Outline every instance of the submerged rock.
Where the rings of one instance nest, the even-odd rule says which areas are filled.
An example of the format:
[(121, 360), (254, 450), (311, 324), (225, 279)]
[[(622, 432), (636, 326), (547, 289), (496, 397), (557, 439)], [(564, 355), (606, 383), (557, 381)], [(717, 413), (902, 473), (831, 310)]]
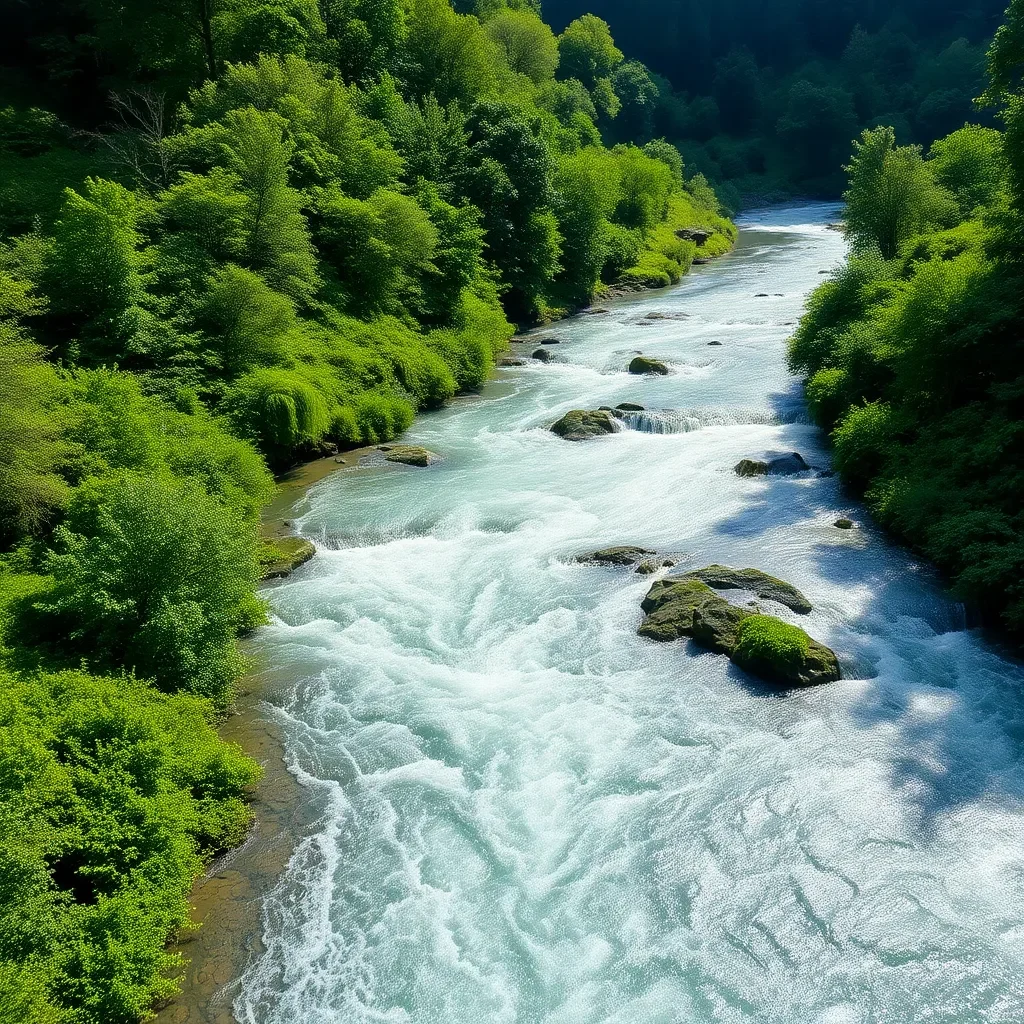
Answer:
[(551, 426), (550, 430), (564, 440), (579, 441), (617, 432), (618, 427), (615, 420), (609, 412), (602, 410), (587, 411), (583, 410), (572, 410)]
[(766, 460), (760, 460), (744, 459), (733, 468), (736, 474), (742, 477), (750, 477), (774, 475), (784, 476), (797, 474), (808, 471), (812, 468), (799, 453), (794, 452)]
[(720, 347), (724, 344), (721, 341), (715, 340), (708, 343), (708, 347)]
[(521, 367), (526, 365), (525, 361), (521, 359), (512, 357), (503, 357), (498, 360), (498, 366), (503, 368), (508, 367)]
[(807, 686), (836, 681), (842, 677), (835, 653), (811, 638), (802, 630), (776, 618), (730, 604), (705, 583), (691, 577), (679, 580), (660, 580), (653, 585), (642, 605), (647, 616), (637, 632), (642, 636), (662, 643), (688, 637), (703, 648), (728, 656), (741, 668), (771, 683), (792, 686)]
[(294, 537), (287, 537), (276, 540), (267, 546), (263, 567), (262, 580), (274, 580), (287, 578), (297, 569), (312, 559), (316, 553), (316, 546), (304, 538)]
[(547, 363), (551, 361), (553, 357), (551, 352), (546, 349), (542, 348), (533, 352), (532, 358), (540, 362)]
[(683, 579), (695, 579), (717, 590), (738, 590), (749, 591), (762, 600), (771, 600), (783, 605), (800, 614), (809, 614), (813, 609), (812, 604), (799, 590), (786, 582), (771, 576), (759, 570), (750, 568), (739, 570), (727, 566), (713, 565), (706, 568), (686, 573)]
[(615, 546), (578, 557), (577, 561), (584, 564), (591, 564), (612, 565), (626, 567), (632, 566), (656, 552), (641, 547), (631, 546)]
[(422, 468), (426, 468), (439, 461), (440, 456), (420, 446), (397, 446), (380, 450), (385, 452), (385, 458), (387, 462)]
[(641, 575), (651, 575), (657, 573), (661, 567), (657, 562), (648, 560), (642, 562), (636, 567), (635, 572)]
[(636, 375), (667, 375), (671, 372), (665, 362), (641, 355), (637, 355), (631, 362), (629, 366), (629, 373)]
[(539, 340), (537, 344), (544, 346), (560, 345), (561, 341), (560, 339), (552, 337), (548, 337)]

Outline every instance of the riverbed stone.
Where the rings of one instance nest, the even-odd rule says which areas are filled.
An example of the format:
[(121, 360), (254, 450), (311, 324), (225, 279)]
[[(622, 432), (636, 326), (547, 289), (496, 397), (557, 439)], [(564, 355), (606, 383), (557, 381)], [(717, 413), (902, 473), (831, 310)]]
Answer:
[(664, 376), (670, 374), (670, 369), (664, 362), (647, 356), (639, 355), (633, 359), (629, 365), (629, 373), (636, 375), (659, 375)]
[(834, 525), (837, 529), (848, 531), (854, 529), (855, 525), (853, 521), (847, 518), (839, 518)]
[(552, 354), (547, 348), (540, 348), (533, 352), (532, 357), (534, 360), (545, 363), (551, 362), (553, 358)]
[(586, 564), (612, 565), (623, 567), (630, 567), (656, 553), (651, 550), (635, 546), (615, 546), (590, 553), (580, 556), (576, 561)]
[(602, 410), (572, 410), (551, 426), (550, 430), (561, 438), (571, 441), (581, 441), (617, 432), (618, 428), (615, 420), (610, 412)]
[(734, 468), (735, 473), (741, 477), (774, 476), (789, 476), (808, 471), (812, 468), (798, 452), (793, 452), (763, 460), (743, 459)]
[(421, 468), (426, 468), (441, 460), (440, 456), (420, 446), (395, 446), (388, 449), (380, 449), (386, 452), (385, 456), (386, 462)]
[(841, 670), (835, 653), (810, 637), (803, 630), (770, 616), (757, 614), (748, 616), (740, 626), (737, 644), (731, 656), (734, 663), (744, 670), (769, 682), (785, 686), (801, 687), (812, 686), (838, 681), (841, 677)]
[(686, 573), (682, 578), (697, 580), (716, 590), (741, 590), (750, 592), (763, 600), (771, 600), (783, 605), (800, 614), (809, 614), (813, 609), (811, 602), (795, 587), (784, 581), (771, 576), (757, 569), (737, 569), (720, 565), (713, 565)]
[(297, 569), (311, 560), (316, 554), (316, 548), (313, 543), (303, 538), (295, 537), (283, 537), (275, 540), (267, 545), (263, 564), (262, 580), (277, 580), (287, 578)]
[(633, 403), (626, 402), (622, 403), (615, 407), (616, 411), (625, 412), (640, 412), (645, 411), (645, 407), (641, 405)]
[[(841, 678), (839, 663), (834, 652), (811, 638), (802, 630), (759, 612), (731, 604), (698, 578), (663, 579), (654, 584), (642, 604), (646, 616), (638, 631), (639, 635), (660, 642), (689, 638), (702, 648), (728, 656), (741, 668), (772, 684), (788, 686), (809, 686), (835, 681)], [(755, 619), (761, 633), (767, 623), (770, 631), (790, 642), (782, 644), (780, 654), (773, 647), (746, 642), (745, 633)]]

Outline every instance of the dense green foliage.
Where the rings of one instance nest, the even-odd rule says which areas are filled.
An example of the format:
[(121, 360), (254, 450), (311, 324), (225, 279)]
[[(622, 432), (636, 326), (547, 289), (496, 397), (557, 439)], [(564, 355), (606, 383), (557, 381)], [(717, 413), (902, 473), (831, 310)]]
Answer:
[(259, 515), (274, 489), (270, 471), (321, 453), (394, 439), (415, 416), (485, 382), (517, 323), (544, 319), (582, 305), (608, 286), (647, 287), (676, 282), (696, 258), (722, 254), (735, 236), (704, 176), (688, 176), (678, 149), (649, 133), (650, 80), (641, 64), (625, 62), (604, 21), (588, 18), (557, 38), (531, 2), (410, 0), (57, 0), (15, 5), (0, 48), (0, 1024), (131, 1024), (174, 989), (167, 937), (188, 922), (187, 892), (206, 858), (238, 841), (249, 819), (243, 798), (259, 769), (212, 731), (245, 665), (238, 641), (265, 618), (255, 589), (262, 571), (285, 555), (259, 542)]
[[(926, 144), (979, 117), (972, 101), (984, 90), (985, 50), (1006, 6), (1006, 0), (895, 0), (886, 4), (872, 0), (777, 0), (769, 4), (747, 0), (679, 0), (670, 4), (660, 0), (547, 0), (543, 9), (558, 27), (587, 12), (606, 18), (623, 50), (647, 64), (646, 80), (654, 86), (628, 121), (678, 145), (691, 165), (719, 180), (731, 178), (735, 186), (725, 194), (733, 203), (744, 193), (757, 196), (780, 190), (836, 194), (842, 185), (838, 170), (848, 152), (849, 140), (865, 128), (892, 124), (900, 144)], [(601, 70), (622, 95), (625, 76), (636, 80), (638, 71), (617, 73), (606, 61)]]
[(188, 922), (190, 889), (204, 857), (239, 842), (250, 818), (241, 794), (258, 779), (258, 766), (218, 738), (210, 724), (208, 704), (194, 697), (161, 695), (145, 684), (67, 673), (22, 679), (0, 673), (0, 1022), (15, 1024), (138, 1020), (156, 999), (175, 991), (166, 974), (179, 959), (165, 950), (166, 935)]
[(1019, 639), (1024, 637), (1024, 348), (1020, 326), (1024, 305), (1020, 239), (1024, 230), (1024, 46), (1020, 32), (1024, 4), (1015, 0), (991, 52), (992, 85), (987, 98), (1001, 109), (1006, 132), (967, 126), (933, 144), (926, 159), (919, 149), (898, 146), (890, 129), (865, 132), (848, 167), (847, 232), (853, 247), (848, 262), (816, 291), (791, 346), (791, 364), (808, 375), (807, 395), (816, 418), (832, 432), (837, 468), (865, 497), (879, 519), (950, 574), (959, 592)]

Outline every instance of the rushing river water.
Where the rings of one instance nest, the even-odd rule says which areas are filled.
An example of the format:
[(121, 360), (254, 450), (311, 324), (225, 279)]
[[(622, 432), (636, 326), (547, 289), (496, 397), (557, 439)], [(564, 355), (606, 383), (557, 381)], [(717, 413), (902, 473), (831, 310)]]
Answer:
[[(732, 257), (694, 272), (679, 288), (555, 326), (556, 362), (509, 371), (477, 397), (419, 421), (410, 436), (446, 459), (430, 471), (391, 467), (341, 472), (315, 487), (299, 511), (298, 526), (323, 546), (319, 558), (270, 594), (276, 619), (259, 644), (285, 705), (275, 711), (314, 820), (263, 911), (264, 949), (239, 986), (234, 1013), (243, 1024), (732, 1024), (1021, 1024), (1024, 1013), (1024, 670), (964, 628), (962, 610), (943, 594), (930, 570), (884, 539), (831, 478), (739, 479), (731, 469), (741, 458), (797, 449), (818, 466), (830, 457), (804, 412), (799, 384), (785, 370), (785, 344), (808, 293), (843, 256), (843, 239), (822, 226), (834, 208), (777, 209), (750, 220)], [(682, 566), (755, 566), (796, 584), (816, 605), (801, 625), (839, 653), (847, 679), (834, 686), (784, 694), (761, 688), (720, 657), (636, 637), (648, 577), (573, 563), (573, 556), (612, 544), (637, 544), (680, 555)], [(544, 429), (565, 411), (627, 401), (672, 413), (636, 418), (620, 434), (583, 444), (564, 443)], [(623, 371), (637, 349), (671, 363), (667, 378), (632, 378)], [(859, 522), (849, 533), (833, 527), (840, 514)]]

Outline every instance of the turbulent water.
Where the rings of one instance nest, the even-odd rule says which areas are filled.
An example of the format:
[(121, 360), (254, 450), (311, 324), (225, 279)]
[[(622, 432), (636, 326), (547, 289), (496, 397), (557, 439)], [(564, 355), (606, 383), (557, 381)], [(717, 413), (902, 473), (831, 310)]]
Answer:
[[(835, 210), (810, 207), (769, 211), (746, 224), (736, 253), (668, 292), (555, 326), (556, 362), (509, 371), (482, 395), (419, 421), (411, 436), (446, 458), (430, 471), (391, 467), (338, 473), (311, 492), (297, 522), (323, 548), (317, 560), (270, 594), (276, 619), (260, 642), (282, 705), (275, 712), (316, 819), (264, 909), (264, 951), (243, 976), (234, 1011), (243, 1024), (733, 1024), (1021, 1024), (1024, 1010), (1024, 669), (986, 645), (925, 567), (885, 540), (833, 480), (812, 475), (743, 481), (731, 469), (742, 458), (795, 450), (822, 468), (830, 458), (784, 365), (785, 344), (808, 293), (843, 256), (842, 238), (822, 226)], [(718, 656), (636, 637), (649, 578), (573, 563), (574, 555), (612, 544), (637, 544), (680, 555), (682, 566), (756, 566), (798, 585), (816, 606), (800, 624), (839, 653), (847, 679), (834, 686), (792, 693), (766, 691)], [(630, 417), (615, 436), (573, 445), (544, 430), (564, 411), (625, 402), (667, 412)], [(671, 363), (666, 378), (632, 378), (623, 371), (637, 350)], [(851, 533), (832, 526), (841, 514), (859, 522)]]

